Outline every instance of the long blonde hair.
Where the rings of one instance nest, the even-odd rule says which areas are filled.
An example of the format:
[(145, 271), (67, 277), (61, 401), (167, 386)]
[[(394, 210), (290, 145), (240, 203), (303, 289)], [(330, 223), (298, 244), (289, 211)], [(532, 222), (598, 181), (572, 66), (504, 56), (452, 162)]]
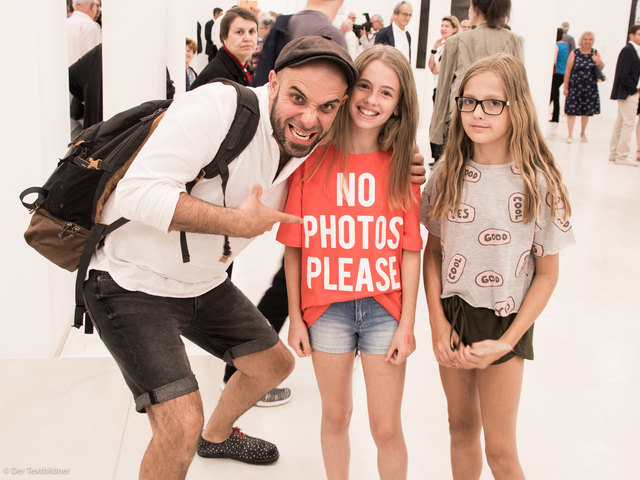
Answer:
[[(394, 71), (398, 77), (400, 88), (400, 96), (398, 100), (397, 113), (389, 118), (379, 133), (378, 142), (380, 151), (392, 152), (391, 163), (387, 185), (387, 200), (392, 209), (407, 210), (417, 201), (412, 192), (410, 169), (415, 150), (415, 145), (419, 115), (417, 93), (411, 67), (405, 56), (395, 48), (385, 45), (377, 45), (364, 51), (355, 60), (356, 68), (360, 75), (369, 64), (376, 60), (380, 60)], [(350, 121), (348, 101), (341, 106), (328, 135), (328, 141), (336, 147), (335, 154), (331, 162), (335, 162), (338, 155), (340, 159), (340, 171), (346, 174), (350, 134)], [(324, 151), (312, 165), (303, 179), (304, 182), (315, 174), (326, 157), (329, 150), (326, 146)]]
[[(524, 67), (516, 57), (505, 54), (498, 54), (483, 59), (473, 64), (466, 73), (459, 88), (458, 95), (463, 95), (465, 86), (474, 75), (491, 71), (499, 78), (506, 94), (511, 122), (511, 132), (509, 142), (510, 155), (524, 182), (525, 196), (524, 222), (528, 223), (538, 218), (543, 200), (537, 186), (536, 174), (541, 174), (544, 178), (554, 206), (564, 203), (563, 219), (569, 219), (571, 212), (567, 190), (562, 180), (562, 176), (540, 130)], [(465, 162), (474, 156), (474, 144), (467, 135), (462, 125), (460, 113), (456, 107), (444, 153), (444, 162), (438, 186), (438, 192), (432, 212), (433, 218), (443, 218), (448, 212), (458, 208), (463, 198)], [(557, 207), (551, 207), (551, 216), (558, 214)]]

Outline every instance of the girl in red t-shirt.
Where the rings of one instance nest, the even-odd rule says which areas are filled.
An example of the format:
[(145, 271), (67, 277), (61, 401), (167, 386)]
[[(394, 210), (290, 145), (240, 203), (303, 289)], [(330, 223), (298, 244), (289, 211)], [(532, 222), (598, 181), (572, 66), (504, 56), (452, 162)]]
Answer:
[(407, 357), (415, 350), (414, 325), (422, 243), (419, 227), (419, 186), (411, 184), (410, 175), (418, 120), (417, 95), (409, 62), (393, 47), (377, 46), (363, 52), (355, 62), (360, 75), (347, 102), (338, 114), (331, 131), (331, 145), (318, 148), (290, 179), (286, 211), (304, 218), (303, 224), (281, 224), (277, 239), (286, 245), (285, 258), (290, 320), (289, 343), (300, 357), (311, 356), (322, 400), (321, 440), (326, 474), (329, 479), (348, 479), (350, 450), (348, 431), (352, 408), (352, 377), (355, 354), (360, 351), (366, 386), (371, 429), (378, 451), (378, 469), (382, 479), (405, 479), (407, 475), (407, 452), (401, 425), (401, 406)]

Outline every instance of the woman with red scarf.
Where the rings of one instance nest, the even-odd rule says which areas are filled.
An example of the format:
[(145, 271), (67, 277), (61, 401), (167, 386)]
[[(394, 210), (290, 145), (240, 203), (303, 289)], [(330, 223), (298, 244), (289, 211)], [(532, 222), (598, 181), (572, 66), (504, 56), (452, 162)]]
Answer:
[(216, 56), (203, 70), (191, 86), (191, 90), (205, 84), (218, 77), (232, 80), (242, 85), (249, 85), (251, 80), (251, 69), (249, 62), (257, 44), (258, 20), (255, 14), (246, 8), (235, 7), (227, 11), (221, 21), (220, 28), (220, 37), (224, 47), (219, 50)]

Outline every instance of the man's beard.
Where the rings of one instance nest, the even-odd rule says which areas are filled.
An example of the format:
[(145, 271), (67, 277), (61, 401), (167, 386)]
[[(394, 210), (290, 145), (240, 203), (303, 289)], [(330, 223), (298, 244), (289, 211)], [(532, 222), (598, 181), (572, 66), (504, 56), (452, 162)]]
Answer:
[(286, 129), (289, 128), (288, 123), (282, 119), (277, 108), (279, 93), (275, 97), (270, 113), (270, 120), (276, 140), (283, 152), (291, 157), (295, 157), (297, 158), (304, 157), (310, 154), (318, 143), (327, 135), (321, 131), (316, 133), (315, 137), (310, 144), (301, 145), (289, 139), (286, 134)]

